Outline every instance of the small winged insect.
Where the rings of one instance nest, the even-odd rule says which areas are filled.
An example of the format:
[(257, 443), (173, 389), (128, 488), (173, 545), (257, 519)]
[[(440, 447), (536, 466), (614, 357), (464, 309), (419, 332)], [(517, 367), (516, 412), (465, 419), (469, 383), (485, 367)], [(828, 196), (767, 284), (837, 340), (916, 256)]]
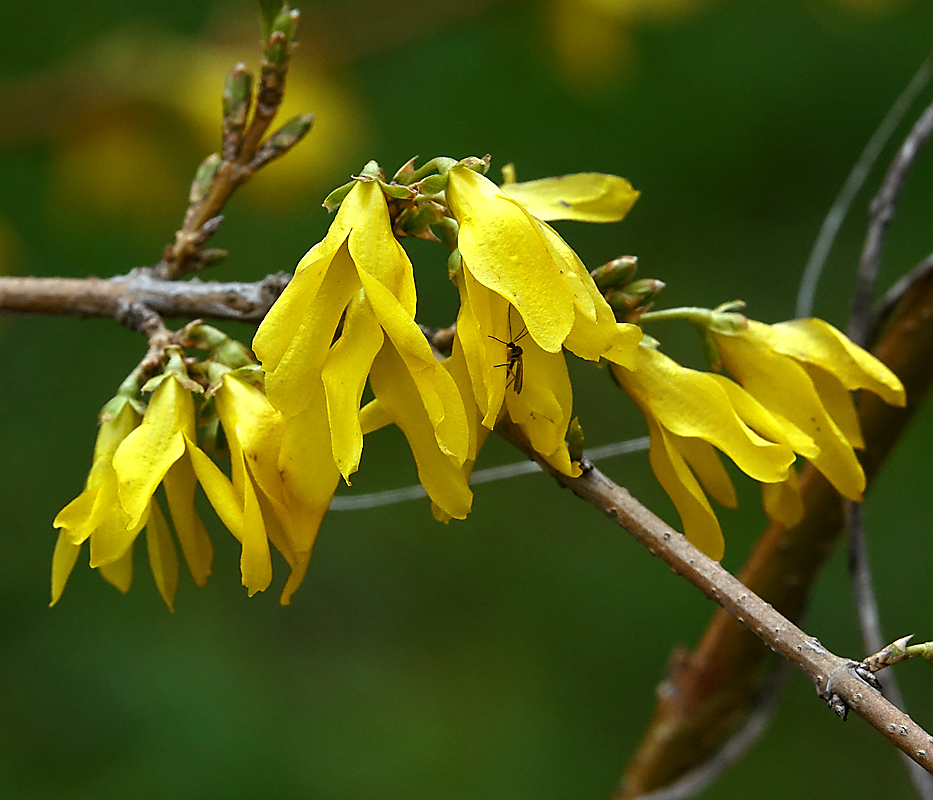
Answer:
[(513, 338), (511, 322), (511, 307), (508, 320), (509, 336), (509, 341), (505, 341), (492, 335), (488, 336), (506, 346), (506, 362), (494, 366), (497, 367), (506, 367), (507, 373), (506, 389), (511, 385), (516, 394), (520, 394), (523, 387), (523, 349), (516, 343), (527, 335), (527, 327), (523, 325), (521, 332)]

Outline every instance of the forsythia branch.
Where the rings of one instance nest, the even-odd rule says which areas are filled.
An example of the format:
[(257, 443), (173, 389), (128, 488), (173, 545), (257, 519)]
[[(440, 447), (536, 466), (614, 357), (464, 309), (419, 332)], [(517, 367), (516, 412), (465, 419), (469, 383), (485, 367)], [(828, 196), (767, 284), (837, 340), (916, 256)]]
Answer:
[(140, 268), (123, 275), (105, 279), (93, 277), (86, 278), (0, 277), (0, 313), (25, 314), (47, 314), (83, 317), (112, 317), (123, 323), (122, 311), (128, 304), (144, 306), (164, 317), (227, 319), (245, 322), (260, 322), (290, 280), (290, 274), (280, 272), (253, 283), (227, 282), (205, 282), (195, 278), (181, 282), (154, 278), (149, 268)]

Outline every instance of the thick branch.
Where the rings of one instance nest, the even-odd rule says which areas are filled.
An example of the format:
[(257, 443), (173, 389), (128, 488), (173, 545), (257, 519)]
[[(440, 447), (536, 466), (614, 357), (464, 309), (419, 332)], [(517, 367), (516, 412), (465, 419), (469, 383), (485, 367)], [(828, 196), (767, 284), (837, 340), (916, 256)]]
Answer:
[(923, 767), (933, 773), (933, 738), (855, 673), (856, 662), (834, 655), (782, 615), (719, 564), (706, 556), (634, 498), (628, 491), (614, 483), (592, 465), (579, 478), (570, 478), (556, 471), (534, 453), (515, 428), (500, 426), (497, 430), (522, 449), (563, 485), (628, 531), (634, 538), (698, 588), (703, 594), (717, 603), (773, 650), (800, 668), (813, 680), (819, 696), (836, 705), (839, 699)]

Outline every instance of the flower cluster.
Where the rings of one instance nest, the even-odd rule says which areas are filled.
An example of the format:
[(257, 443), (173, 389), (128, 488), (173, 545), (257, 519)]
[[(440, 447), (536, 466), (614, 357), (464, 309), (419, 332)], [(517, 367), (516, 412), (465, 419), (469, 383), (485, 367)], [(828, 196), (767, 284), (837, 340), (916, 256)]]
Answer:
[[(91, 566), (124, 592), (131, 582), (133, 542), (144, 528), (155, 584), (171, 608), (178, 581), (178, 556), (156, 489), (161, 485), (178, 542), (196, 584), (203, 585), (211, 571), (212, 544), (193, 504), (197, 483), (242, 549), (241, 574), (251, 595), (272, 583), (271, 544), (292, 569), (280, 599), (286, 605), (303, 579), (317, 533), (342, 477), (346, 484), (360, 467), (365, 435), (390, 423), (402, 430), (438, 520), (463, 519), (472, 510), (471, 473), (487, 434), (505, 420), (518, 427), (539, 456), (568, 477), (580, 474), (578, 447), (569, 448), (573, 399), (565, 350), (587, 361), (607, 361), (615, 380), (643, 412), (650, 434), (650, 464), (681, 517), (686, 537), (714, 559), (723, 556), (723, 535), (706, 493), (727, 507), (737, 503), (733, 484), (715, 451), (720, 451), (763, 487), (763, 504), (770, 518), (791, 526), (802, 514), (794, 461), (805, 457), (846, 497), (859, 499), (866, 481), (853, 449), (864, 446), (849, 391), (867, 388), (891, 403), (904, 404), (903, 386), (890, 371), (823, 321), (803, 320), (768, 326), (723, 309), (650, 310), (664, 284), (654, 279), (634, 280), (635, 257), (617, 259), (592, 272), (547, 222), (564, 219), (611, 223), (624, 217), (639, 195), (622, 177), (590, 173), (518, 184), (508, 172), (502, 187), (485, 178), (486, 159), (435, 159), (417, 171), (411, 161), (388, 183), (375, 163), (325, 201), (337, 213), (325, 237), (300, 260), (293, 277), (258, 329), (251, 354), (216, 330), (192, 323), (152, 378), (136, 371), (104, 410), (87, 487), (54, 521), (60, 532), (53, 563), (53, 603), (58, 600), (84, 541), (89, 541)], [(408, 235), (448, 244), (447, 270), (461, 304), (444, 358), (416, 321), (417, 296), (412, 264), (399, 240)], [(660, 351), (656, 340), (642, 335), (643, 324), (670, 318), (688, 319), (702, 329), (710, 351), (731, 377), (685, 368)], [(230, 456), (229, 475), (219, 467), (206, 443), (222, 437)], [(184, 353), (191, 346), (211, 350), (202, 362)], [(197, 438), (198, 415), (209, 435)]]
[(716, 367), (724, 367), (733, 378), (684, 368), (656, 349), (657, 343), (645, 337), (635, 370), (613, 365), (613, 375), (643, 412), (650, 431), (650, 462), (654, 473), (676, 507), (688, 539), (713, 558), (721, 558), (724, 546), (720, 525), (703, 489), (728, 508), (737, 504), (733, 486), (713, 448), (727, 454), (742, 471), (762, 484), (762, 502), (768, 517), (789, 528), (804, 514), (793, 461), (800, 454), (825, 476), (845, 498), (860, 500), (866, 478), (853, 450), (865, 447), (850, 392), (859, 389), (872, 391), (893, 405), (906, 403), (902, 382), (886, 367), (823, 320), (810, 319), (767, 325), (728, 311), (706, 312), (697, 308), (644, 315), (642, 320), (682, 317), (703, 328), (716, 355)]
[[(180, 574), (177, 552), (171, 533), (172, 526), (194, 582), (202, 587), (210, 574), (214, 548), (194, 504), (196, 487), (199, 482), (218, 516), (241, 545), (241, 577), (250, 594), (266, 589), (272, 580), (271, 541), (293, 570), (280, 599), (286, 605), (304, 575), (317, 530), (331, 497), (316, 505), (300, 492), (290, 491), (295, 476), (315, 467), (313, 450), (303, 449), (297, 461), (284, 447), (284, 419), (271, 405), (261, 387), (261, 374), (244, 348), (211, 328), (195, 325), (185, 332), (215, 345), (212, 361), (193, 365), (178, 346), (168, 347), (162, 371), (139, 387), (143, 370), (134, 371), (103, 411), (91, 469), (83, 492), (60, 512), (53, 523), (60, 529), (53, 559), (52, 604), (59, 600), (84, 542), (89, 541), (90, 565), (121, 591), (128, 591), (133, 577), (133, 544), (144, 528), (149, 559), (158, 590), (168, 606), (172, 608)], [(231, 477), (227, 476), (199, 445), (196, 428), (198, 410), (220, 427), (230, 453)], [(168, 522), (155, 492), (162, 486), (172, 525)]]

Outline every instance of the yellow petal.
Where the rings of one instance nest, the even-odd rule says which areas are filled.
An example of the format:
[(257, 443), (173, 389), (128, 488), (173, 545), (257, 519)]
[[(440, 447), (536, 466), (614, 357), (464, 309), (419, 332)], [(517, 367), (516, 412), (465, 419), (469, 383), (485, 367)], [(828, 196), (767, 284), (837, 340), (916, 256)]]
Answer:
[(75, 564), (80, 551), (80, 545), (73, 544), (68, 537), (65, 529), (59, 532), (54, 550), (52, 562), (51, 598), (50, 606), (54, 606), (60, 599), (66, 584)]
[(806, 370), (789, 357), (774, 352), (765, 343), (740, 336), (714, 334), (717, 347), (724, 366), (747, 390), (773, 414), (784, 417), (806, 434), (819, 448), (819, 453), (808, 460), (846, 497), (855, 500), (860, 499), (865, 485), (864, 473), (847, 439), (826, 411)]
[(362, 395), (372, 363), (384, 340), (383, 332), (364, 293), (362, 289), (348, 307), (341, 336), (331, 349), (323, 368), (322, 379), (325, 390), (335, 463), (349, 485), (349, 478), (358, 468), (363, 447), (363, 436), (359, 412)]
[(256, 592), (265, 590), (270, 585), (272, 577), (271, 555), (262, 512), (252, 480), (247, 480), (244, 489), (243, 525), (241, 542), (242, 546), (240, 563), (242, 583), (248, 590), (249, 596), (253, 596)]
[[(90, 567), (99, 568), (120, 560), (132, 546), (148, 519), (148, 506), (134, 527), (127, 527), (128, 517), (123, 513), (115, 493), (111, 497), (111, 513), (101, 516), (90, 537)], [(97, 499), (101, 503), (107, 498), (102, 492)]]
[(299, 587), (306, 573), (310, 557), (310, 552), (296, 552), (281, 520), (287, 519), (287, 508), (265, 496), (261, 493), (257, 493), (268, 540), (278, 549), (290, 567), (291, 572), (280, 596), (280, 605), (289, 605), (291, 597)]
[(506, 392), (506, 404), (510, 418), (522, 428), (533, 448), (543, 455), (551, 454), (563, 448), (565, 437), (572, 414), (572, 390), (565, 358), (562, 353), (547, 353), (530, 340), (523, 340), (523, 368), (524, 376), (522, 392), (518, 395), (511, 386)]
[(197, 480), (189, 458), (183, 457), (176, 462), (165, 475), (163, 483), (173, 524), (187, 564), (195, 584), (201, 588), (205, 585), (211, 572), (213, 549), (211, 541), (203, 523), (194, 505), (194, 498)]
[(820, 319), (812, 318), (785, 322), (770, 326), (770, 340), (773, 350), (820, 367), (836, 376), (848, 390), (865, 389), (873, 392), (891, 405), (904, 406), (906, 402), (903, 384), (891, 370), (869, 353), (858, 346), (830, 324)]
[(761, 485), (762, 499), (762, 505), (769, 519), (780, 524), (786, 528), (791, 528), (803, 519), (804, 509), (800, 494), (798, 478), (796, 470), (792, 468), (789, 472), (787, 481), (778, 483)]
[(355, 215), (363, 224), (354, 229), (349, 238), (349, 252), (362, 280), (366, 275), (379, 282), (390, 294), (396, 298), (409, 317), (414, 317), (416, 308), (416, 292), (412, 266), (407, 254), (392, 232), (385, 196), (376, 182), (359, 184), (341, 206)]
[(152, 500), (146, 531), (146, 540), (150, 566), (156, 585), (160, 594), (170, 611), (174, 611), (174, 599), (177, 591), (178, 579), (178, 558), (167, 522), (158, 504)]
[(724, 389), (708, 374), (684, 368), (659, 351), (641, 347), (637, 369), (633, 373), (615, 366), (614, 373), (622, 385), (644, 411), (648, 408), (661, 427), (681, 437), (698, 438), (708, 442), (728, 455), (742, 471), (758, 481), (771, 482), (784, 480), (795, 455), (788, 446), (764, 440), (741, 420)]
[(365, 405), (360, 411), (360, 421), (362, 433), (365, 435), (392, 424), (392, 420), (387, 414), (383, 406), (379, 404), (378, 400), (374, 399)]
[(602, 223), (619, 221), (626, 215), (640, 195), (627, 180), (614, 175), (597, 173), (578, 173), (524, 182), (507, 184), (501, 187), (504, 193), (521, 204), (534, 216), (542, 220), (575, 220)]
[(851, 394), (836, 376), (816, 366), (804, 363), (803, 366), (811, 380), (824, 408), (839, 428), (851, 447), (864, 450), (865, 444), (857, 411)]
[(414, 382), (395, 349), (386, 343), (374, 363), (370, 377), (372, 388), (382, 407), (404, 434), (415, 458), (419, 479), (431, 499), (451, 517), (461, 519), (466, 517), (471, 508), (472, 494), (461, 470), (462, 460), (458, 463), (440, 450), (433, 428)]
[(680, 517), (687, 539), (710, 558), (720, 560), (724, 552), (724, 541), (718, 520), (699, 484), (673, 442), (653, 419), (646, 414), (650, 436), (649, 459), (653, 472), (664, 490), (671, 499)]
[(697, 439), (675, 437), (671, 433), (668, 438), (672, 441), (706, 492), (722, 505), (728, 508), (737, 508), (738, 502), (733, 484), (714, 448), (707, 442)]
[(87, 539), (105, 515), (123, 513), (116, 501), (116, 476), (112, 466), (113, 454), (126, 436), (139, 424), (140, 418), (130, 404), (125, 403), (115, 417), (102, 422), (95, 445), (93, 464), (87, 480), (85, 490), (58, 514), (53, 523), (55, 527), (68, 529), (72, 543), (79, 544)]
[(719, 374), (709, 373), (710, 377), (724, 390), (740, 419), (751, 428), (766, 439), (787, 445), (795, 452), (807, 458), (815, 457), (820, 451), (815, 442), (795, 425), (780, 415), (776, 416), (767, 409), (744, 388), (728, 378)]
[(262, 322), (253, 340), (253, 350), (266, 372), (272, 372), (276, 370), (312, 303), (320, 302), (317, 298), (326, 274), (336, 253), (343, 247), (355, 223), (354, 216), (355, 212), (354, 199), (361, 188), (359, 182), (351, 191), (339, 210), (324, 239), (308, 251), (296, 267), (295, 275)]
[(604, 354), (604, 358), (613, 363), (623, 366), (627, 369), (634, 370), (638, 361), (640, 349), (639, 345), (643, 335), (641, 329), (636, 325), (625, 323), (616, 323), (616, 335), (611, 349)]
[(360, 281), (345, 244), (335, 254), (313, 302), (304, 313), (294, 335), (273, 371), (263, 361), (263, 367), (267, 374), (265, 383), (267, 395), (273, 406), (287, 416), (295, 415), (304, 407), (313, 384), (319, 381), (321, 371), (334, 337), (338, 324), (346, 306), (360, 287)]
[(146, 511), (153, 493), (172, 464), (182, 456), (185, 450), (184, 436), (194, 436), (194, 405), (191, 393), (173, 378), (167, 377), (154, 391), (141, 424), (128, 435), (119, 446), (113, 456), (113, 467), (117, 474), (120, 503), (129, 517), (129, 527), (135, 527)]
[(101, 565), (98, 570), (102, 577), (121, 592), (125, 594), (129, 591), (133, 577), (133, 548), (130, 546), (120, 558), (113, 562)]
[(320, 243), (314, 247), (299, 264), (299, 269), (264, 318), (256, 332), (252, 344), (253, 351), (267, 372), (273, 372), (278, 366), (309, 309), (316, 299), (334, 256), (340, 245), (333, 249), (323, 247)]
[(282, 478), (284, 501), (288, 516), (282, 521), (297, 556), (311, 551), (322, 520), (328, 508), (340, 479), (340, 474), (334, 462), (332, 445), (328, 424), (323, 384), (319, 380), (312, 390), (307, 407), (299, 414), (286, 420), (278, 463)]
[(422, 331), (399, 300), (384, 286), (361, 269), (360, 274), (368, 300), (377, 318), (418, 390), (421, 404), (427, 412), (441, 450), (461, 463), (466, 457), (468, 438), (462, 400), (453, 381), (436, 359)]
[(186, 440), (189, 458), (198, 480), (216, 513), (226, 527), (238, 541), (242, 541), (243, 514), (242, 501), (235, 491), (231, 481), (207, 455), (193, 444), (190, 440)]
[(242, 494), (246, 478), (246, 465), (262, 492), (278, 502), (282, 501), (281, 476), (278, 466), (278, 458), (284, 431), (284, 418), (271, 404), (261, 388), (229, 373), (224, 376), (220, 389), (216, 393), (217, 410), (231, 449), (231, 463), (235, 478), (239, 475), (240, 481), (234, 480), (234, 489), (238, 496)]
[[(495, 424), (504, 401), (506, 378), (503, 374), (500, 378), (495, 371), (502, 362), (503, 345), (495, 339), (509, 341), (513, 313), (512, 308), (504, 299), (476, 281), (468, 269), (464, 268), (459, 275), (457, 283), (461, 299), (461, 305), (457, 320), (456, 333), (463, 347), (463, 351), (471, 381), (474, 398), (483, 416), (482, 424), (491, 430)], [(513, 335), (518, 337), (524, 324), (523, 320)]]
[(451, 210), (460, 226), (458, 244), (464, 264), (481, 284), (504, 297), (519, 310), (533, 339), (547, 352), (558, 352), (574, 323), (573, 297), (565, 284), (536, 222), (521, 206), (504, 195), (491, 181), (464, 167), (453, 167), (448, 174), (447, 199)]

